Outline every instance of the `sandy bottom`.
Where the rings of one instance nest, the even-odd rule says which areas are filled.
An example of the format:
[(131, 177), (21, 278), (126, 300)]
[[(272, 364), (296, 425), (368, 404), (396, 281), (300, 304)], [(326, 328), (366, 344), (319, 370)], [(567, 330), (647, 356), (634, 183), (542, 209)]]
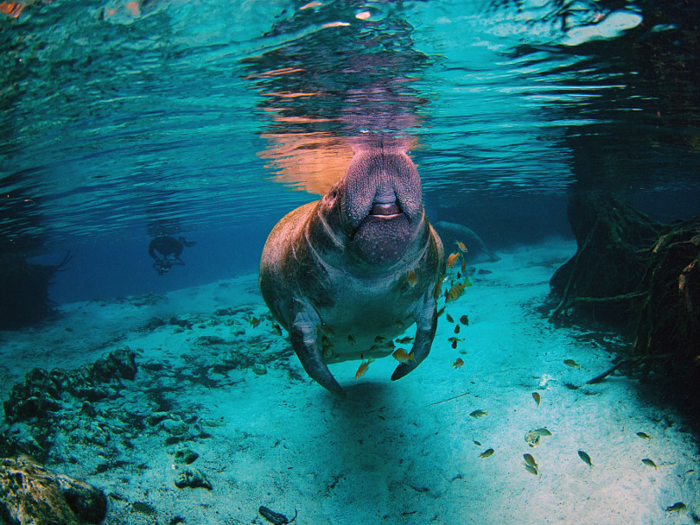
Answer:
[[(204, 524), (267, 523), (257, 512), (262, 504), (303, 524), (539, 524), (543, 523), (616, 524), (692, 523), (700, 506), (700, 471), (697, 442), (675, 412), (647, 397), (638, 381), (616, 374), (596, 386), (582, 384), (610, 367), (614, 351), (624, 343), (613, 335), (556, 328), (537, 310), (548, 294), (551, 273), (576, 250), (572, 243), (554, 241), (505, 253), (501, 262), (478, 264), (472, 287), (446, 308), (455, 323), (442, 316), (430, 357), (414, 372), (396, 383), (388, 380), (397, 363), (391, 357), (373, 362), (361, 380), (353, 379), (359, 362), (331, 365), (331, 370), (348, 393), (347, 400), (336, 399), (307, 377), (283, 336), (278, 335), (257, 290), (256, 275), (164, 295), (65, 305), (60, 319), (40, 329), (0, 334), (0, 392), (3, 400), (32, 367), (72, 369), (125, 347), (137, 352), (138, 375), (107, 399), (91, 402), (95, 412), (83, 410), (85, 401), (65, 397), (62, 411), (53, 415), (46, 467), (79, 478), (104, 490), (109, 501), (107, 524)], [(211, 488), (175, 487), (184, 472), (204, 476)], [(19, 436), (31, 436), (39, 422), (29, 420), (3, 428)], [(525, 442), (529, 431), (547, 429), (537, 444)], [(538, 467), (527, 469), (523, 454), (530, 454)], [(467, 314), (469, 323), (453, 334), (461, 316)], [(666, 509), (681, 501), (687, 507), (677, 513)], [(579, 450), (589, 455), (592, 467), (582, 460)], [(451, 368), (457, 357), (465, 361), (461, 368)], [(453, 350), (450, 337), (463, 338)]]

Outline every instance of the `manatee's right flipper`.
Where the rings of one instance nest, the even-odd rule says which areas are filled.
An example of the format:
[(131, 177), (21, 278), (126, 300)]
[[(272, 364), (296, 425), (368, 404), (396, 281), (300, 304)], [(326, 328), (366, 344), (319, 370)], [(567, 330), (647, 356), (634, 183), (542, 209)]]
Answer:
[(332, 393), (340, 398), (344, 398), (346, 394), (342, 388), (334, 378), (325, 362), (323, 361), (316, 328), (317, 324), (310, 322), (308, 316), (302, 314), (297, 314), (293, 325), (289, 331), (292, 346), (307, 374), (318, 383)]
[(414, 357), (414, 361), (407, 361), (398, 365), (391, 377), (392, 381), (398, 380), (414, 370), (428, 355), (430, 351), (436, 331), (438, 318), (437, 309), (437, 304), (433, 294), (433, 287), (424, 295), (414, 314), (414, 318), (416, 319), (417, 329), (415, 338), (411, 353)]

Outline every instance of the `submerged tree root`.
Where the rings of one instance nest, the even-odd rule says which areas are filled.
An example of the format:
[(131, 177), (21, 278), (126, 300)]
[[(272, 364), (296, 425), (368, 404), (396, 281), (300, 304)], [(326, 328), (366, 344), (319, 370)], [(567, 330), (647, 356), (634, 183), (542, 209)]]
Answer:
[(601, 381), (620, 368), (643, 366), (654, 369), (675, 380), (679, 379), (696, 391), (700, 389), (700, 218), (668, 225), (657, 223), (621, 199), (609, 193), (573, 191), (570, 196), (568, 215), (579, 246), (576, 255), (556, 271), (550, 282), (553, 294), (561, 299), (549, 318), (555, 320), (571, 314), (584, 313), (634, 333), (634, 343), (628, 359), (624, 359), (605, 372), (585, 384), (593, 384)]

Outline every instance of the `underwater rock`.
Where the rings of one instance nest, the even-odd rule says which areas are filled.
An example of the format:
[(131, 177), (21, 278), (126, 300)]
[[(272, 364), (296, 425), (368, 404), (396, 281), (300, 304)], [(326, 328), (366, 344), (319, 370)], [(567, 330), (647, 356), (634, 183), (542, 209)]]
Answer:
[(176, 416), (174, 416), (163, 420), (160, 424), (159, 428), (163, 429), (169, 434), (175, 436), (181, 436), (188, 432), (189, 426)]
[(165, 321), (158, 317), (153, 317), (148, 321), (144, 327), (144, 329), (149, 330), (147, 331), (152, 331), (162, 326), (166, 325)]
[(218, 336), (212, 336), (208, 335), (206, 336), (200, 336), (197, 340), (197, 344), (204, 345), (217, 345), (226, 344), (227, 342), (226, 340)]
[(176, 473), (175, 487), (182, 488), (188, 487), (193, 488), (205, 488), (209, 490), (213, 490), (213, 487), (202, 472), (195, 468), (187, 466), (174, 466)]
[(267, 374), (267, 370), (266, 368), (263, 364), (257, 363), (251, 367), (252, 372), (257, 375), (263, 375)]
[(191, 329), (194, 323), (191, 319), (184, 318), (177, 316), (173, 316), (169, 319), (168, 324), (178, 326), (184, 328)]
[(120, 379), (134, 380), (137, 369), (135, 361), (135, 352), (127, 348), (113, 351), (106, 357), (90, 365), (85, 365), (71, 371), (55, 369), (50, 372), (37, 368), (28, 373), (23, 384), (15, 384), (3, 406), (7, 422), (25, 421), (34, 418), (41, 419), (63, 408), (63, 394), (69, 394), (76, 398), (94, 401), (110, 396), (115, 392), (114, 387), (121, 386)]
[(98, 489), (86, 483), (67, 476), (50, 472), (27, 456), (0, 459), (0, 517), (9, 524), (56, 525), (80, 525), (84, 523), (98, 523), (105, 517), (107, 504), (105, 495)]
[(8, 422), (26, 420), (35, 417), (40, 418), (44, 417), (50, 412), (55, 412), (63, 408), (60, 402), (61, 392), (60, 384), (48, 373), (44, 369), (36, 368), (26, 374), (24, 383), (14, 385), (8, 398), (3, 404), (5, 417)]
[(186, 447), (184, 447), (177, 450), (173, 453), (173, 461), (178, 464), (188, 465), (194, 462), (200, 455)]

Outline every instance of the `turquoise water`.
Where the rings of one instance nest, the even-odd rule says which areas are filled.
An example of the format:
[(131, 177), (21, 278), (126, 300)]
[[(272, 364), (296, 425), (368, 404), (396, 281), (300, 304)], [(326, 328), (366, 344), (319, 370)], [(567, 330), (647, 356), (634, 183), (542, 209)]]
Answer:
[[(609, 190), (662, 223), (700, 214), (700, 8), (687, 1), (549, 0), (380, 1), (26, 0), (0, 3), (0, 325), (35, 299), (56, 314), (0, 333), (0, 458), (27, 452), (52, 471), (89, 482), (105, 494), (106, 524), (267, 523), (276, 519), (261, 504), (299, 523), (350, 525), (370, 523), (649, 523), (700, 521), (697, 434), (670, 402), (674, 389), (660, 390), (661, 373), (639, 378), (613, 359), (631, 349), (631, 341), (611, 328), (551, 323), (550, 277), (577, 251), (566, 210), (570, 195)], [(486, 243), (481, 258), (455, 265), (439, 299), (440, 318), (429, 358), (407, 377), (392, 383), (395, 360), (355, 361), (331, 364), (332, 373), (348, 394), (341, 402), (306, 375), (284, 332), (261, 298), (257, 275), (262, 249), (270, 230), (285, 213), (322, 195), (345, 171), (357, 142), (381, 135), (404, 143), (422, 178), (424, 204), (430, 220), (467, 226)], [(160, 275), (148, 251), (151, 239), (166, 235), (187, 239), (181, 262)], [(66, 264), (53, 275), (47, 298), (16, 285), (37, 269), (23, 260), (44, 265)], [(416, 333), (411, 327), (390, 344), (407, 346)], [(9, 477), (0, 463), (0, 494)], [(446, 234), (446, 253), (459, 250)]]
[[(267, 231), (287, 210), (315, 198), (316, 180), (340, 176), (348, 137), (379, 130), (409, 137), (424, 185), (424, 199), (431, 218), (465, 222), (496, 246), (536, 240), (550, 233), (567, 235), (565, 191), (574, 183), (620, 190), (665, 220), (696, 213), (698, 192), (697, 40), (692, 28), (698, 13), (682, 4), (542, 1), (522, 2), (331, 2), (305, 6), (303, 2), (157, 2), (36, 2), (24, 7), (17, 18), (2, 14), (2, 131), (0, 137), (0, 239), (4, 250), (48, 255), (53, 262), (71, 250), (76, 274), (106, 273), (118, 282), (110, 288), (96, 275), (93, 296), (66, 291), (70, 274), (62, 274), (53, 293), (59, 301), (128, 294), (153, 287), (174, 287), (254, 270)], [(183, 232), (195, 240), (203, 262), (196, 269), (192, 262), (167, 284), (156, 279), (144, 254), (150, 237), (160, 232)], [(242, 254), (225, 249), (232, 244), (251, 247)], [(226, 269), (214, 260), (229, 259)]]

